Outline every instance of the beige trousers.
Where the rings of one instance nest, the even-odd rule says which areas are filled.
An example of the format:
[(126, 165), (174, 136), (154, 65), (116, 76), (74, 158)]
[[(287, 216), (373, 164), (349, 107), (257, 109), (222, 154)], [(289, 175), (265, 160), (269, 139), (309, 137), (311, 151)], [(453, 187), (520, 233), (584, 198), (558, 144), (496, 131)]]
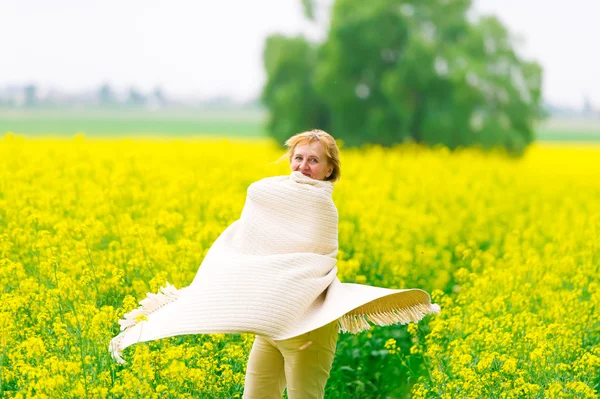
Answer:
[(338, 320), (310, 332), (289, 339), (275, 341), (269, 338), (257, 335), (253, 344), (250, 354), (247, 367), (243, 397), (245, 399), (281, 399), (287, 384), (287, 394), (289, 399), (322, 399), (324, 395), (324, 390), (334, 359), (338, 336)]

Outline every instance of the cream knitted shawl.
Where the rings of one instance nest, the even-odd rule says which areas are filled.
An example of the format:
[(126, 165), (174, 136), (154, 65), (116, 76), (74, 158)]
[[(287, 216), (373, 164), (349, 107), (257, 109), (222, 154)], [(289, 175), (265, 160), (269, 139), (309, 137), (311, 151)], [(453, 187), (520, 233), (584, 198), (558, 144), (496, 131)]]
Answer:
[(136, 343), (187, 334), (220, 333), (254, 333), (278, 340), (290, 338), (318, 328), (337, 319), (340, 331), (354, 333), (370, 328), (368, 321), (381, 325), (416, 322), (429, 313), (439, 313), (439, 305), (431, 304), (429, 294), (419, 289), (388, 289), (358, 284), (342, 283), (337, 277), (336, 257), (338, 250), (338, 213), (332, 198), (333, 186), (331, 182), (312, 179), (299, 172), (293, 172), (289, 175), (264, 178), (250, 185), (240, 219), (226, 228), (209, 249), (193, 281), (189, 286), (179, 289), (167, 283), (158, 294), (148, 293), (140, 307), (127, 314), (119, 322), (122, 332), (110, 341), (109, 350), (116, 361), (126, 363), (121, 356), (125, 348)]

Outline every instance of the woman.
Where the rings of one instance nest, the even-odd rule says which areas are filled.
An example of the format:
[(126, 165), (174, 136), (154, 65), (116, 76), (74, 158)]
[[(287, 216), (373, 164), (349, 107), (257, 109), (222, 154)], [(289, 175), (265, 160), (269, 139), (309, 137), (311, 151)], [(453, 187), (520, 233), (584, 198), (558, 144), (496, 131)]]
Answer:
[(369, 321), (379, 325), (417, 322), (427, 314), (439, 312), (439, 306), (431, 304), (429, 295), (421, 289), (390, 289), (358, 284), (341, 283), (337, 277), (336, 256), (338, 251), (337, 210), (332, 200), (333, 184), (341, 177), (339, 151), (333, 138), (323, 131), (315, 130), (296, 135), (286, 141), (292, 171), (290, 175), (264, 178), (250, 185), (240, 219), (232, 223), (210, 247), (191, 285), (178, 290), (169, 284), (140, 302), (142, 306), (126, 315), (119, 321), (122, 332), (110, 341), (109, 350), (117, 361), (124, 363), (120, 353), (127, 347), (136, 343), (185, 334), (220, 333), (252, 333), (256, 336), (249, 360), (244, 392), (244, 398), (280, 398), (287, 384), (289, 398), (322, 398), (325, 386), (334, 357), (338, 331), (356, 333), (370, 328)]
[[(323, 398), (324, 390), (334, 358), (338, 336), (338, 322), (334, 320), (328, 324), (296, 337), (276, 342), (268, 337), (256, 336), (249, 358), (246, 373), (244, 392), (244, 398), (281, 398), (286, 385), (289, 398)], [(333, 137), (322, 131), (310, 131), (296, 135), (286, 141), (289, 150), (282, 158), (289, 157), (291, 171), (299, 172), (312, 179), (334, 182), (340, 179), (340, 168), (339, 151)]]

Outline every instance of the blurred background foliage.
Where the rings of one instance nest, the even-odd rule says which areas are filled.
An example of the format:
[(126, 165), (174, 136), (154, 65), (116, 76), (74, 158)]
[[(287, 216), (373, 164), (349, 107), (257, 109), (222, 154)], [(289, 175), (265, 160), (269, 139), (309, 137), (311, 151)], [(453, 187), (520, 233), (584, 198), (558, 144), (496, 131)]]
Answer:
[[(534, 123), (542, 117), (541, 98), (542, 67), (536, 63), (524, 60), (515, 53), (508, 31), (496, 17), (483, 17), (472, 23), (466, 16), (471, 4), (470, 0), (431, 0), (418, 2), (402, 0), (338, 0), (333, 4), (329, 32), (324, 42), (314, 43), (301, 36), (289, 37), (277, 34), (267, 37), (264, 54), (264, 63), (267, 79), (261, 98), (269, 110), (268, 133), (280, 143), (293, 134), (315, 127), (330, 131), (350, 147), (371, 143), (387, 146), (409, 141), (431, 145), (442, 144), (452, 149), (462, 146), (501, 147), (514, 154), (522, 154), (526, 146), (534, 140)], [(314, 1), (302, 0), (303, 8), (307, 17), (314, 18)]]

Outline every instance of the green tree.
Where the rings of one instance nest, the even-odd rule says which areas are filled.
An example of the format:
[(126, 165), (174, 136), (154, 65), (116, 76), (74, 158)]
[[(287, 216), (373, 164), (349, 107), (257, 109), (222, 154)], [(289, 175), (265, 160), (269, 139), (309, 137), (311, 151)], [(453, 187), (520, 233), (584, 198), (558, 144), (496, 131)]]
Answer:
[(142, 106), (146, 105), (147, 101), (147, 97), (140, 91), (134, 87), (130, 87), (127, 99), (127, 103), (134, 106)]
[(115, 93), (110, 84), (106, 83), (100, 86), (97, 92), (97, 96), (99, 101), (101, 105), (108, 106), (113, 105), (118, 102)]
[(24, 87), (24, 105), (27, 107), (33, 107), (37, 106), (39, 102), (38, 93), (38, 89), (37, 85), (33, 84), (30, 84)]
[[(300, 64), (301, 74), (288, 74), (284, 68), (270, 69), (265, 55), (269, 92), (284, 91), (267, 103), (274, 120), (291, 118), (299, 124), (279, 125), (276, 134), (272, 124), (268, 127), (276, 139), (313, 127), (326, 129), (352, 147), (367, 142), (388, 146), (407, 140), (433, 145), (440, 143), (452, 148), (477, 144), (485, 148), (500, 146), (519, 154), (533, 139), (533, 123), (540, 115), (541, 69), (536, 63), (523, 61), (514, 53), (508, 32), (496, 18), (488, 17), (473, 23), (466, 19), (471, 0), (437, 0), (417, 1), (395, 0), (337, 0), (333, 6), (329, 33), (324, 43), (312, 45), (300, 38), (292, 39), (305, 44), (305, 52), (294, 51), (284, 37), (276, 36), (288, 65)], [(310, 95), (299, 96), (295, 81), (300, 76), (310, 90)], [(320, 115), (320, 119), (302, 117), (303, 113)]]
[(267, 39), (264, 55), (264, 62), (268, 77), (268, 81), (263, 89), (262, 100), (271, 111), (268, 126), (269, 132), (281, 143), (290, 136), (290, 132), (299, 132), (314, 126), (328, 126), (328, 113), (323, 103), (316, 93), (313, 80), (316, 61), (316, 51), (315, 46), (309, 43), (302, 37), (290, 38), (275, 34)]

